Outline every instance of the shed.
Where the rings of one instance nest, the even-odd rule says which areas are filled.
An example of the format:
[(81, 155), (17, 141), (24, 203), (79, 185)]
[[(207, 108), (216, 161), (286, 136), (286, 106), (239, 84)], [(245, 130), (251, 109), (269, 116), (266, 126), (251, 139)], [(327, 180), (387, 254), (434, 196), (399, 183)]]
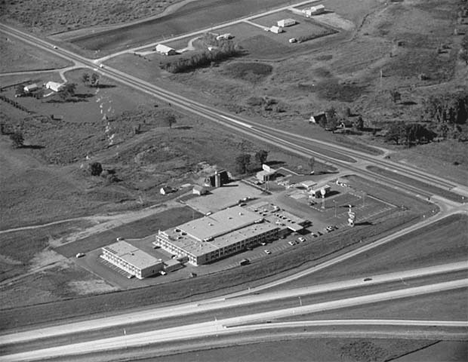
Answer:
[(287, 27), (292, 26), (296, 24), (296, 21), (293, 19), (289, 18), (287, 19), (283, 19), (277, 22), (277, 26), (280, 27)]
[(312, 15), (316, 15), (321, 14), (325, 12), (325, 6), (321, 4), (320, 5), (314, 6), (313, 6), (309, 9), (307, 9), (303, 12), (307, 13), (305, 14), (310, 16)]
[(51, 81), (50, 81), (45, 84), (46, 89), (49, 89), (55, 92), (59, 92), (63, 86), (65, 84), (63, 83), (59, 83)]
[(301, 184), (303, 186), (307, 189), (309, 189), (313, 187), (318, 184), (314, 181), (310, 180), (305, 180), (307, 181), (302, 181)]
[(176, 50), (170, 47), (163, 44), (157, 44), (155, 48), (155, 51), (161, 54), (168, 56), (177, 54)]
[(175, 190), (169, 186), (163, 186), (164, 187), (161, 187), (160, 192), (163, 196), (164, 195), (171, 193), (176, 191)]
[(275, 26), (273, 26), (269, 28), (270, 32), (278, 34), (283, 32), (284, 31), (281, 27)]
[(40, 87), (35, 83), (33, 84), (31, 84), (24, 87), (24, 92), (29, 93), (33, 91), (38, 89)]
[(193, 190), (193, 194), (200, 195), (204, 195), (208, 193), (208, 190), (202, 186), (196, 185), (198, 186), (194, 186)]

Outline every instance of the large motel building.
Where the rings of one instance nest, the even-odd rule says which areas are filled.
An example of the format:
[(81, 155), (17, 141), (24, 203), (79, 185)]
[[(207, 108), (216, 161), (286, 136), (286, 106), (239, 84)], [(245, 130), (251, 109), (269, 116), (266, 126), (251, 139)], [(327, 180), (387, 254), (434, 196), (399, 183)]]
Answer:
[(159, 246), (163, 249), (178, 257), (187, 257), (189, 262), (194, 265), (202, 265), (223, 258), (259, 244), (276, 239), (286, 230), (285, 223), (279, 224), (268, 220), (265, 213), (260, 213), (253, 210), (239, 206), (235, 206), (204, 217), (199, 219), (188, 222), (173, 229), (158, 232), (154, 245)]
[(124, 272), (126, 276), (135, 276), (140, 279), (143, 279), (153, 275), (163, 270), (164, 266), (163, 261), (152, 256), (124, 241), (118, 241), (118, 242), (102, 248), (102, 253), (100, 257), (115, 266), (120, 270)]

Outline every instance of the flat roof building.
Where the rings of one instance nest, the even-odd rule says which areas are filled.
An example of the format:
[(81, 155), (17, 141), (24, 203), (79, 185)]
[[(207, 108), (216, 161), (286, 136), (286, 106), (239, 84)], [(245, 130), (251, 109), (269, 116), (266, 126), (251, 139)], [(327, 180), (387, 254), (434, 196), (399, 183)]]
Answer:
[(154, 244), (177, 256), (187, 256), (191, 264), (200, 265), (217, 260), (263, 242), (278, 238), (278, 225), (266, 222), (261, 215), (239, 206), (235, 206), (184, 224), (157, 234)]
[(118, 242), (102, 248), (101, 258), (116, 266), (123, 271), (140, 279), (148, 277), (160, 272), (163, 268), (163, 264), (162, 260), (156, 258), (124, 241), (118, 241)]

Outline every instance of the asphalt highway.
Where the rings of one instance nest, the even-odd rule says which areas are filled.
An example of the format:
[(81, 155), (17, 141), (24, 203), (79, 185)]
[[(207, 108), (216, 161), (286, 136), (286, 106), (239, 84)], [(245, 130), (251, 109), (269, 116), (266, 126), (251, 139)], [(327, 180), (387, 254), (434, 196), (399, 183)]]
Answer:
[[(255, 313), (243, 316), (198, 323), (189, 325), (185, 324), (177, 327), (147, 331), (142, 333), (128, 334), (124, 331), (123, 335), (116, 337), (100, 339), (78, 343), (74, 342), (66, 345), (6, 355), (4, 361), (20, 361), (39, 360), (59, 357), (65, 359), (70, 355), (94, 353), (125, 348), (157, 344), (167, 342), (178, 342), (225, 333), (236, 333), (254, 328), (261, 329), (264, 323), (270, 324), (272, 320), (307, 314), (316, 312), (343, 308), (387, 301), (455, 289), (468, 287), (468, 279), (453, 281), (367, 295), (362, 295), (357, 297), (281, 309), (265, 312)], [(447, 326), (457, 326), (468, 327), (468, 321), (451, 321), (443, 324)], [(418, 322), (428, 324), (433, 321)], [(369, 321), (360, 321), (365, 324)], [(304, 322), (308, 325), (311, 321)], [(402, 323), (413, 323), (403, 321)]]

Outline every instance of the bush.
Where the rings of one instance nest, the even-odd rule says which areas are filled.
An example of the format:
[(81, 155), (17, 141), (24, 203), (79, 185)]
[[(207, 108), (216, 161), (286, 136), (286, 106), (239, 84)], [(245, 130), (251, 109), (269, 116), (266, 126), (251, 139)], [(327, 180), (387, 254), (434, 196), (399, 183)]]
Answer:
[(100, 176), (103, 171), (102, 165), (98, 162), (94, 162), (90, 164), (89, 167), (90, 174), (93, 176)]

